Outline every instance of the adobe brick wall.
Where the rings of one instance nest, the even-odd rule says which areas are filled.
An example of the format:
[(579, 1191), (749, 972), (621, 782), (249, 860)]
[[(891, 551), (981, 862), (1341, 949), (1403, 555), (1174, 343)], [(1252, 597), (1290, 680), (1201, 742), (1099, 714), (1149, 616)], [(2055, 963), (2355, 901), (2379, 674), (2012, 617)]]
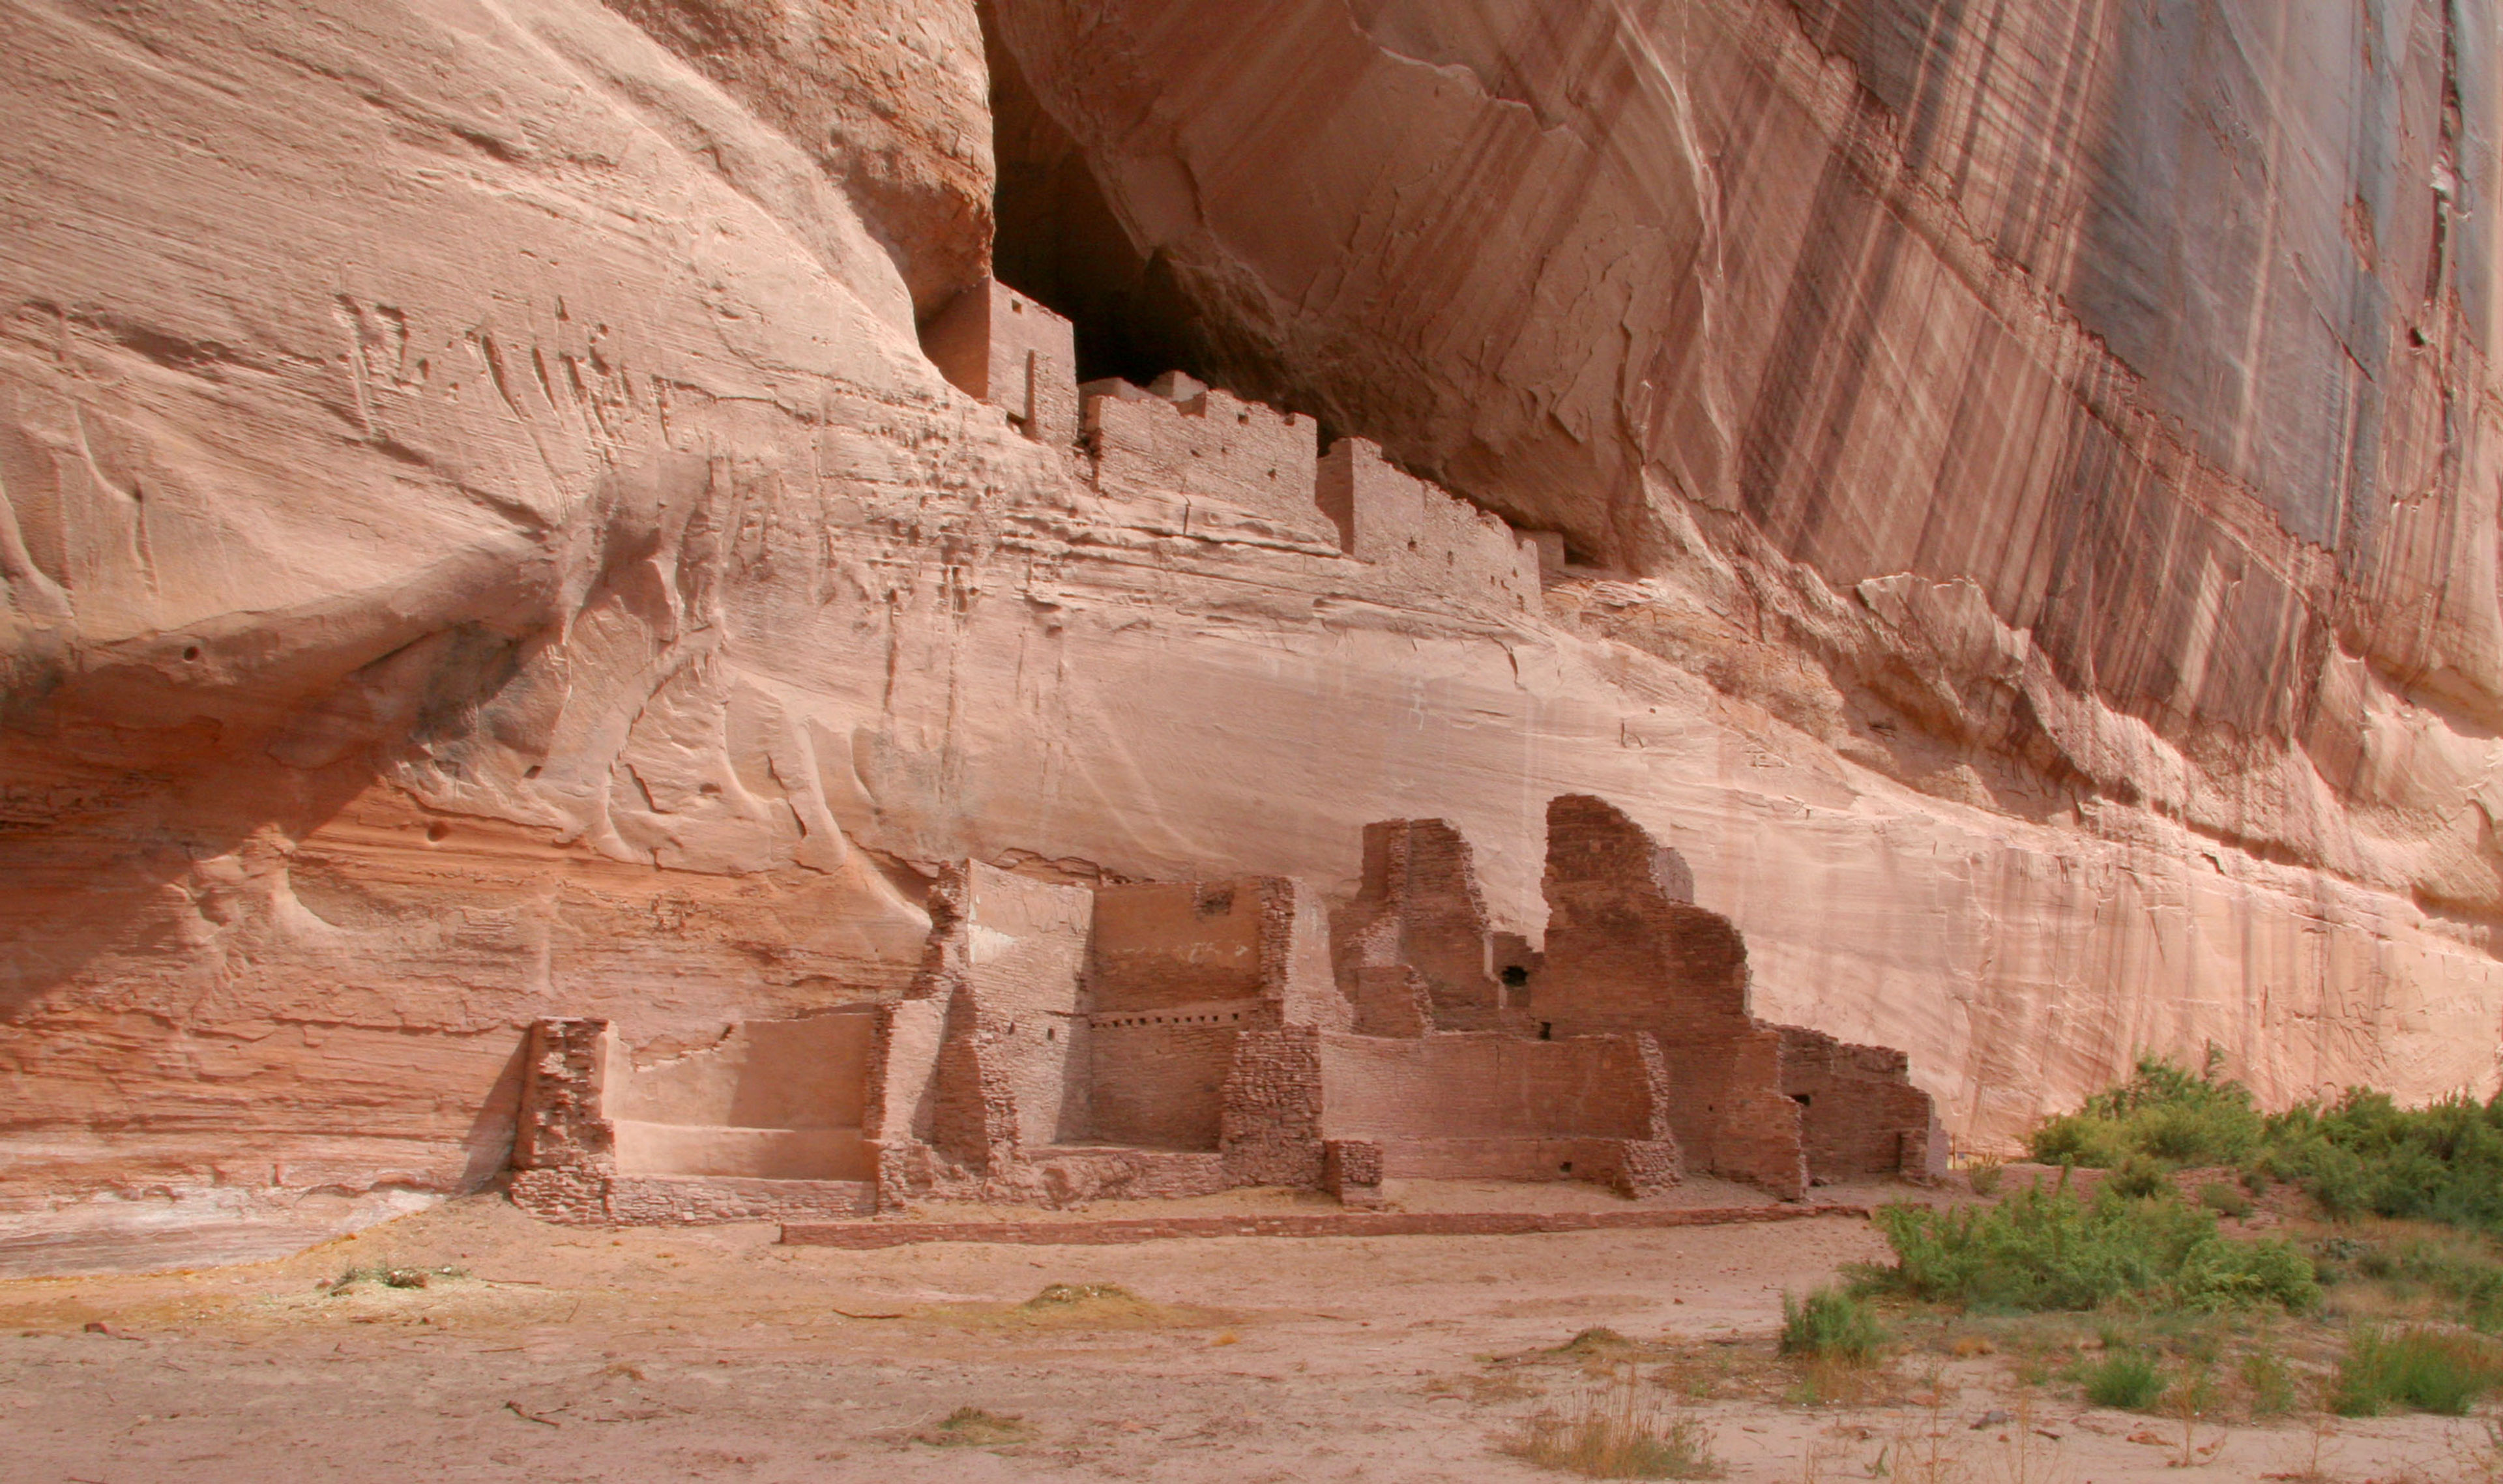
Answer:
[(1226, 881), (1112, 885), (1097, 889), (1088, 984), (1094, 1141), (1166, 1149), (1216, 1151), (1222, 1137), (1222, 1096), (1240, 1032), (1281, 1024), (1286, 988), (1303, 953), (1292, 883), (1277, 879), (1251, 878)]
[(1307, 1024), (1333, 1031), (1352, 1028), (1354, 1010), (1332, 972), (1328, 909), (1320, 896), (1302, 883), (1286, 877), (1249, 878), (1239, 884), (1256, 892), (1260, 902), (1259, 955), (1262, 995), (1275, 1009), (1263, 1011), (1273, 1024)]
[(1433, 1029), (1435, 1021), (1428, 983), (1419, 971), (1405, 964), (1358, 965), (1352, 970), (1352, 1028), (1357, 1035), (1411, 1038), (1423, 1036)]
[(863, 1094), (878, 1008), (863, 1003), (798, 1019), (741, 1021), (731, 1026), (717, 1043), (641, 1067), (622, 1058), (612, 1069), (602, 1107), (609, 1118), (676, 1125), (724, 1125), (760, 1128), (859, 1127), (863, 1120)]
[(1663, 1133), (1644, 1059), (1630, 1036), (1597, 1036), (1539, 1041), (1482, 1031), (1395, 1039), (1332, 1033), (1321, 1036), (1322, 1137), (1393, 1141), (1411, 1139), (1658, 1138)]
[(1695, 1165), (1796, 1197), (1812, 1182), (1898, 1172), (1924, 1179), (1942, 1166), (1943, 1148), (1930, 1098), (1910, 1083), (1904, 1055), (1887, 1049), (1846, 1045), (1821, 1033), (1761, 1022), (1751, 1016), (1745, 944), (1728, 920), (1692, 905), (1692, 875), (1676, 852), (1663, 849), (1613, 806), (1586, 795), (1552, 800), (1545, 890), (1552, 910), (1544, 954), (1533, 976), (1532, 1015), (1557, 1032), (1646, 1028), (1656, 1034), (1671, 1085), (1670, 1120), (1685, 1156)]
[(1267, 906), (1265, 881), (1256, 878), (1239, 881), (1120, 884), (1095, 890), (1093, 939), (1088, 962), (1090, 1014), (1116, 1017), (1187, 1005), (1262, 998), (1267, 972), (1262, 938)]
[(864, 1136), (873, 1163), (881, 1204), (899, 1204), (929, 1183), (928, 1147), (935, 1135), (937, 1067), (944, 1030), (946, 1002), (923, 997), (879, 1006), (864, 1098)]
[(1234, 1049), (1248, 1002), (1237, 1000), (1171, 1010), (1098, 1017), (1094, 1023), (1090, 1075), (1093, 1120), (1088, 1137), (1095, 1142), (1162, 1149), (1217, 1151), (1220, 1142), (1222, 1089), (1233, 1063)]

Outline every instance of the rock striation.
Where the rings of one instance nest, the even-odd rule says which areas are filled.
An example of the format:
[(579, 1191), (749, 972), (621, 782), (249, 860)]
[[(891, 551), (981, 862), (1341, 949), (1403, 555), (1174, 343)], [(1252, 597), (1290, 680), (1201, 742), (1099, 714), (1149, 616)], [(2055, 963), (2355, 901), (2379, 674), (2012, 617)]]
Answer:
[[(2120, 7), (1877, 0), (1168, 6), (1044, 0), (532, 0), (497, 7), (7, 0), (0, 21), (0, 1237), (59, 1266), (178, 1215), (474, 1188), (507, 1166), (541, 1020), (598, 1020), (636, 1069), (744, 1055), (725, 1035), (912, 998), (956, 863), (1087, 892), (1292, 877), (1320, 911), (1362, 911), (1367, 822), (1441, 818), (1470, 846), (1493, 977), (1350, 1000), (1364, 1017), (1489, 1014), (1574, 931), (1543, 893), (1551, 798), (1604, 797), (1689, 867), (1693, 910), (1745, 933), (1752, 1003), (1773, 1053), (1855, 1086), (1890, 1075), (1851, 1047), (1895, 1047), (1955, 1139), (1995, 1147), (2149, 1050), (2217, 1048), (2271, 1101), (2370, 1081), (2413, 1097), (2497, 1086), (2497, 470), (2490, 327), (2494, 21), (2486, 0), (2377, 0), (2328, 16), (2243, 0)], [(1438, 845), (1421, 825), (1382, 857), (1424, 884)], [(998, 328), (1018, 301), (1076, 323), (1021, 340)]]

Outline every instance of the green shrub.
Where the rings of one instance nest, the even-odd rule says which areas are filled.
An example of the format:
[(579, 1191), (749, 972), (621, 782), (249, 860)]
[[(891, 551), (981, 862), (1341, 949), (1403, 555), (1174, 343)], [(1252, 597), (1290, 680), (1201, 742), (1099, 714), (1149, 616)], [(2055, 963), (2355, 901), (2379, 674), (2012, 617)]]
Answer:
[(2173, 1192), (2174, 1189), (2163, 1164), (2146, 1155), (2131, 1155), (2114, 1170), (2107, 1183), (2109, 1190), (2124, 1198), (2137, 1199), (2152, 1198)]
[(1968, 1171), (1968, 1180), (1971, 1188), (1975, 1194), (1986, 1198), (1995, 1195), (2003, 1184), (2004, 1166), (1998, 1159), (1993, 1159), (1973, 1164)]
[(2503, 1095), (2482, 1106), (2465, 1097), (2450, 1099), (2419, 1110), (2399, 1110), (2385, 1094), (2356, 1087), (2329, 1107), (2300, 1106), (2268, 1122), (2264, 1171), (2301, 1187), (2333, 1216), (2376, 1215), (2425, 1220), (2503, 1235)]
[(2250, 1197), (2241, 1187), (2223, 1183), (2211, 1183), (2202, 1186), (2198, 1192), (2199, 1203), (2224, 1216), (2239, 1220), (2248, 1218), (2256, 1207)]
[(1797, 1302), (1786, 1293), (1782, 1301), (1784, 1320), (1778, 1347), (1781, 1354), (1866, 1363), (1874, 1360), (1884, 1340), (1884, 1332), (1865, 1302), (1837, 1289), (1819, 1289)]
[(2304, 1105), (2264, 1118), (2247, 1088), (2220, 1075), (2221, 1057), (2212, 1051), (2204, 1069), (2196, 1074), (2161, 1057), (2141, 1057), (2130, 1080), (2090, 1097), (2079, 1111), (2046, 1120), (2029, 1141), (2036, 1159), (2112, 1170), (2124, 1193), (2148, 1194), (2161, 1171), (2195, 1165), (2246, 1166), (2245, 1186), (2257, 1196), (2273, 1179), (2298, 1185), (2335, 1218), (2374, 1215), (2437, 1222), (2503, 1236), (2503, 1094), (2485, 1104), (2457, 1096), (2422, 1109), (2401, 1110), (2383, 1093), (2353, 1087), (2335, 1103)]
[(2140, 1352), (2125, 1351), (2112, 1354), (2087, 1369), (2084, 1378), (2085, 1397), (2095, 1405), (2135, 1411), (2151, 1405), (2166, 1389), (2153, 1359)]
[(1875, 1220), (1896, 1254), (1895, 1266), (1865, 1271), (1863, 1283), (1916, 1297), (2012, 1310), (2085, 1310), (2124, 1296), (2162, 1307), (2214, 1310), (2274, 1303), (2298, 1312), (2315, 1304), (2319, 1294), (2310, 1261), (2282, 1240), (2238, 1241), (2220, 1235), (2213, 1217), (2172, 1198), (2131, 1200), (2108, 1189), (2086, 1202), (2063, 1188), (2026, 1190), (1994, 1206), (1940, 1210), (1903, 1204), (1881, 1208)]
[(2134, 1156), (2169, 1167), (2208, 1164), (2240, 1165), (2260, 1152), (2267, 1125), (2246, 1087), (2219, 1076), (2221, 1055), (2212, 1051), (2206, 1069), (2195, 1074), (2162, 1057), (2141, 1057), (2130, 1081), (2093, 1095), (2077, 1113), (2049, 1119), (2036, 1132), (2030, 1144), (2036, 1159), (2108, 1169), (2122, 1166)]
[(2460, 1333), (2413, 1329), (2394, 1334), (2368, 1328), (2353, 1334), (2340, 1367), (2332, 1399), (2333, 1409), (2346, 1416), (2374, 1416), (2393, 1404), (2443, 1415), (2463, 1416), (2481, 1396), (2503, 1379), (2503, 1364), (2490, 1342)]

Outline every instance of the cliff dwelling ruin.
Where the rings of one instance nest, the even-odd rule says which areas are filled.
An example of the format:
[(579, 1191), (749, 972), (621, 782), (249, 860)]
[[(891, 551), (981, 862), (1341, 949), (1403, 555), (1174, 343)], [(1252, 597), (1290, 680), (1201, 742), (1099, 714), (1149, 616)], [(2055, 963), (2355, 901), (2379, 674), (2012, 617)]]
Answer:
[(1562, 795), (1548, 806), (1546, 948), (1490, 928), (1466, 842), (1445, 820), (1390, 820), (1365, 829), (1360, 893), (1333, 913), (1291, 878), (1091, 885), (1055, 882), (966, 861), (942, 872), (923, 969), (903, 999), (847, 1005), (806, 1018), (735, 1024), (716, 1046), (637, 1066), (605, 1020), (547, 1018), (533, 1027), (512, 1197), (542, 1217), (573, 1223), (669, 1223), (860, 1216), (933, 1196), (1061, 1205), (1102, 1197), (1202, 1195), (1248, 1185), (1327, 1190), (1351, 1206), (1378, 1205), (1384, 1179), (1580, 1180), (1639, 1197), (1706, 1171), (1798, 1200), (1812, 1184), (1888, 1174), (1928, 1180), (1943, 1169), (1946, 1149), (1928, 1096), (1908, 1083), (1903, 1055), (1753, 1017), (1744, 943), (1726, 917), (1695, 906), (1687, 865), (1604, 800)]

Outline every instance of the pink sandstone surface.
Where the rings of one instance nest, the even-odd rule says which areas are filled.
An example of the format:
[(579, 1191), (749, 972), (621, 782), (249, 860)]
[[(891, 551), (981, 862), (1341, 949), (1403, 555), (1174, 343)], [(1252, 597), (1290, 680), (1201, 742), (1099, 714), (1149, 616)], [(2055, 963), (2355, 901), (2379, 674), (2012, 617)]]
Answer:
[[(2153, 9), (1975, 0), (1700, 0), (1694, 4), (840, 0), (514, 0), (435, 6), (0, 3), (0, 1236), (51, 1254), (194, 1209), (239, 1253), (253, 1213), (477, 1187), (507, 1162), (534, 1020), (607, 1019), (641, 1067), (727, 1045), (735, 1027), (906, 994), (921, 967), (931, 881), (952, 860), (1087, 885), (1284, 876), (1353, 901), (1370, 821), (1444, 818), (1470, 841), (1490, 928), (1540, 945), (1547, 801), (1609, 798), (1692, 867), (1692, 899), (1746, 935), (1758, 1016), (1903, 1053), (1959, 1142), (1997, 1148), (2147, 1050), (2215, 1047), (2272, 1102), (2367, 1081), (2413, 1098), (2497, 1086), (2503, 863), (2492, 832), (2503, 692), (2492, 315), (2496, 21), (2486, 0), (2382, 0), (2319, 15), (2253, 0), (2169, 0)], [(1198, 376), (1077, 406), (952, 384), (939, 327), (997, 278), (1079, 322), (1072, 378)]]

